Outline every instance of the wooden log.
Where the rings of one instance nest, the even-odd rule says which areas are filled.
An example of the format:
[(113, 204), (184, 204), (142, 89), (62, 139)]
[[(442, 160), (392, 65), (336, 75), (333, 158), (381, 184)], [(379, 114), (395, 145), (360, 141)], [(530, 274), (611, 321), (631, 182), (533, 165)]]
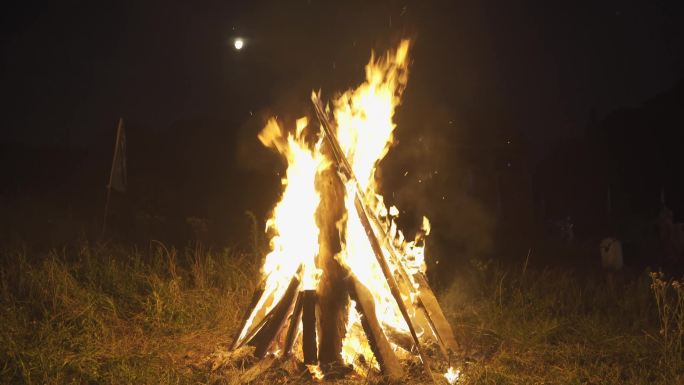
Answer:
[(252, 327), (242, 339), (240, 343), (236, 346), (234, 350), (240, 349), (254, 337), (263, 327), (270, 319), (270, 313), (262, 317), (260, 321)]
[[(322, 272), (317, 288), (317, 330), (319, 339), (318, 350), (318, 361), (321, 369), (327, 377), (334, 376), (333, 372), (338, 372), (343, 363), (341, 355), (343, 341), (346, 331), (349, 298), (345, 290), (339, 290), (344, 286), (344, 282), (347, 272), (335, 258), (341, 251), (339, 223), (343, 220), (345, 213), (345, 189), (334, 167), (329, 167), (319, 172), (315, 181), (316, 189), (319, 193), (320, 201), (316, 213), (316, 220), (319, 230), (319, 252), (316, 259), (316, 265)], [(324, 156), (331, 158), (332, 156), (329, 144), (325, 143), (321, 149)]]
[(246, 344), (256, 347), (254, 354), (256, 358), (263, 358), (274, 341), (282, 329), (288, 315), (291, 314), (297, 292), (300, 285), (299, 277), (294, 276), (291, 281), (280, 300), (272, 310), (264, 317), (265, 321), (262, 326)]
[(401, 365), (385, 335), (375, 313), (375, 304), (371, 292), (353, 275), (348, 278), (347, 286), (350, 294), (356, 303), (357, 310), (361, 315), (362, 325), (368, 339), (371, 348), (380, 366), (383, 373), (391, 381), (398, 381), (402, 379), (404, 375), (404, 371)]
[(296, 299), (293, 311), (290, 317), (290, 321), (284, 343), (283, 348), (283, 357), (289, 357), (292, 352), (292, 348), (296, 337), (302, 314), (302, 310), (303, 306), (302, 303), (303, 291), (299, 291)]
[(428, 314), (431, 325), (434, 329), (435, 333), (440, 340), (441, 344), (453, 353), (463, 355), (462, 349), (455, 339), (452, 328), (443, 313), (435, 295), (429, 286), (426, 278), (422, 273), (418, 273), (413, 276), (418, 285), (420, 303)]
[(427, 356), (423, 353), (420, 342), (407, 309), (397, 285), (394, 277), (386, 261), (379, 242), (372, 228), (361, 201), (358, 195), (355, 196), (355, 207), (368, 238), (374, 253), (384, 275), (390, 289), (391, 294), (395, 300), (413, 339), (417, 350), (423, 364), (425, 372), (430, 378), (433, 383), (435, 383)]
[(240, 337), (252, 313), (256, 311), (255, 308), (260, 298), (264, 294), (264, 289), (263, 285), (264, 281), (263, 280), (255, 290), (251, 299), (249, 306), (246, 310), (244, 315), (240, 323), (240, 326), (237, 330), (230, 348), (230, 350), (234, 350), (238, 347), (238, 343), (241, 341)]
[(302, 347), (304, 359), (304, 364), (309, 365), (315, 365), (318, 361), (318, 349), (316, 335), (316, 316), (315, 312), (316, 308), (316, 294), (315, 290), (306, 290), (303, 292), (302, 303), (303, 307), (302, 314), (302, 326), (303, 330), (302, 337)]

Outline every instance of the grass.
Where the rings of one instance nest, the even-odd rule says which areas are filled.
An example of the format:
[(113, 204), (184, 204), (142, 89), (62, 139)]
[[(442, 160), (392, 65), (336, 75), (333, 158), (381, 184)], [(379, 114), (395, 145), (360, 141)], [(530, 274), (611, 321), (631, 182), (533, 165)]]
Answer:
[(211, 381), (209, 374), (194, 370), (186, 364), (212, 352), (219, 343), (229, 344), (242, 310), (241, 306), (252, 293), (257, 266), (249, 255), (224, 250), (219, 252), (190, 248), (181, 252), (154, 243), (145, 251), (82, 244), (76, 247), (51, 251), (46, 255), (33, 257), (21, 249), (9, 252), (3, 257), (0, 322), (3, 326), (0, 335), (0, 377), (3, 383), (55, 384), (72, 383), (199, 383)]
[(643, 274), (631, 279), (606, 280), (602, 276), (590, 278), (564, 271), (532, 270), (525, 267), (504, 269), (493, 263), (474, 262), (470, 280), (458, 280), (442, 297), (446, 312), (452, 320), (460, 338), (475, 355), (472, 363), (466, 364), (467, 384), (684, 384), (684, 356), (681, 348), (684, 329), (684, 292), (677, 281), (668, 280), (661, 274)]
[[(245, 253), (232, 250), (209, 250), (198, 246), (177, 250), (152, 241), (144, 250), (84, 242), (42, 254), (19, 246), (3, 250), (0, 274), (0, 382), (35, 384), (111, 384), (134, 383), (210, 384), (233, 383), (243, 369), (211, 370), (202, 360), (227, 348), (258, 280), (259, 251)], [(603, 277), (587, 278), (570, 272), (514, 266), (505, 267), (489, 261), (475, 261), (454, 278), (454, 284), (439, 295), (445, 311), (468, 355), (461, 384), (684, 384), (684, 291), (680, 284), (657, 274), (606, 281)], [(292, 377), (276, 371), (251, 383), (292, 384), (311, 382), (305, 377)]]

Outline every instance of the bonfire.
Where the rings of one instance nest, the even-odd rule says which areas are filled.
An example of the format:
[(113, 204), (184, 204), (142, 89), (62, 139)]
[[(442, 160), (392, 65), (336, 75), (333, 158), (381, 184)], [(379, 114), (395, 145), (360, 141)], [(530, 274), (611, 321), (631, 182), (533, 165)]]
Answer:
[[(364, 83), (333, 98), (325, 107), (320, 92), (311, 95), (314, 115), (298, 119), (294, 127), (287, 127), (272, 117), (258, 136), (262, 143), (282, 155), (287, 162), (287, 172), (282, 180), (283, 192), (266, 224), (266, 230), (270, 237), (270, 249), (263, 264), (261, 282), (232, 347), (235, 352), (249, 347), (253, 357), (293, 361), (317, 379), (367, 375), (378, 372), (393, 381), (404, 379), (409, 363), (415, 362), (424, 374), (435, 381), (431, 361), (449, 362), (461, 351), (426, 279), (425, 238), (430, 232), (430, 221), (424, 217), (420, 231), (409, 239), (398, 227), (396, 221), (400, 211), (395, 206), (387, 207), (379, 193), (375, 169), (392, 146), (395, 127), (393, 117), (407, 83), (410, 41), (404, 39), (396, 49), (377, 58), (373, 53), (365, 69), (366, 79)], [(459, 376), (459, 370), (448, 365), (442, 377), (453, 383)]]

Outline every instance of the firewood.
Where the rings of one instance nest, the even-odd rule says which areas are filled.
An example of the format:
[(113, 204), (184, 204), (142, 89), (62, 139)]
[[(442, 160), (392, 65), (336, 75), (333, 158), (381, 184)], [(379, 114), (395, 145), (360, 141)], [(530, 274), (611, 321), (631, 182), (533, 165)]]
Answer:
[(372, 228), (361, 201), (358, 194), (355, 199), (355, 207), (370, 242), (373, 251), (384, 275), (391, 292), (406, 323), (424, 367), (426, 373), (431, 379), (434, 384), (435, 382), (427, 357), (422, 351), (420, 342), (405, 304), (402, 298), (394, 277), (386, 261), (379, 242)]
[(433, 292), (429, 286), (425, 277), (422, 273), (418, 273), (413, 276), (419, 286), (420, 303), (423, 305), (435, 330), (437, 336), (442, 344), (453, 353), (458, 354), (462, 354), (462, 349), (455, 339), (451, 326), (444, 315), (438, 302)]
[[(316, 261), (316, 265), (322, 272), (316, 291), (317, 299), (318, 335), (319, 339), (318, 350), (318, 360), (321, 370), (327, 375), (332, 371), (337, 371), (342, 364), (341, 352), (342, 348), (342, 342), (346, 332), (346, 324), (348, 312), (348, 295), (345, 290), (339, 290), (344, 286), (344, 282), (347, 272), (336, 259), (342, 248), (340, 237), (339, 224), (344, 217), (346, 209), (344, 201), (345, 189), (338, 176), (335, 168), (329, 167), (319, 172), (316, 178), (315, 184), (320, 196), (320, 200), (316, 215), (316, 221), (320, 231), (318, 239), (319, 251)], [(322, 146), (321, 151), (324, 156), (332, 158), (331, 149), (327, 143)]]
[(240, 326), (237, 330), (230, 348), (230, 350), (235, 350), (238, 346), (239, 341), (240, 343), (240, 336), (247, 323), (249, 319), (251, 314), (256, 310), (255, 308), (260, 298), (264, 294), (263, 280), (255, 290), (252, 297), (250, 304), (245, 313), (240, 323)]
[(302, 314), (302, 325), (303, 329), (302, 338), (302, 347), (304, 359), (304, 364), (309, 365), (313, 365), (317, 363), (318, 359), (318, 349), (316, 337), (316, 316), (315, 312), (316, 304), (316, 294), (315, 290), (306, 290), (303, 292), (302, 303), (303, 307)]
[(290, 321), (285, 339), (283, 350), (283, 357), (289, 357), (291, 354), (294, 341), (296, 337), (302, 314), (302, 305), (303, 291), (299, 291), (296, 299), (293, 311), (290, 317)]
[(383, 373), (391, 381), (400, 381), (404, 375), (404, 371), (384, 333), (375, 313), (375, 305), (373, 297), (369, 290), (353, 275), (348, 278), (347, 285), (349, 289), (349, 293), (356, 303), (357, 311), (362, 315), (361, 319), (363, 328), (369, 341), (369, 344), (380, 366)]
[(291, 312), (300, 283), (299, 278), (294, 276), (280, 300), (272, 310), (265, 317), (266, 322), (263, 325), (249, 341), (248, 344), (255, 347), (255, 357), (259, 358), (263, 358), (274, 340), (282, 329), (287, 317)]

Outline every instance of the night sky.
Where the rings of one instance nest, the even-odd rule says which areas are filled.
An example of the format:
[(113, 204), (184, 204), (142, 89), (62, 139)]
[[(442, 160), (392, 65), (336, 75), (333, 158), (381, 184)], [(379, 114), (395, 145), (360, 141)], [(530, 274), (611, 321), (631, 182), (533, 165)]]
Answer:
[[(636, 105), (671, 86), (682, 77), (684, 39), (681, 8), (676, 2), (650, 1), (524, 2), (478, 1), (429, 2), (425, 1), (341, 2), (305, 1), (204, 1), (200, 2), (152, 1), (70, 1), (6, 5), (2, 13), (2, 142), (38, 144), (66, 143), (78, 147), (109, 146), (117, 117), (125, 117), (129, 131), (162, 132), (177, 121), (197, 119), (227, 121), (227, 130), (253, 130), (267, 110), (282, 114), (307, 101), (311, 89), (320, 88), (329, 94), (360, 83), (371, 48), (381, 51), (392, 47), (402, 36), (415, 39), (405, 114), (429, 114), (429, 104), (448, 111), (446, 118), (458, 122), (467, 120), (499, 125), (522, 132), (536, 152), (542, 152), (548, 143), (583, 128), (593, 108), (600, 116), (620, 107)], [(239, 35), (247, 40), (243, 50), (235, 51), (231, 40)]]

